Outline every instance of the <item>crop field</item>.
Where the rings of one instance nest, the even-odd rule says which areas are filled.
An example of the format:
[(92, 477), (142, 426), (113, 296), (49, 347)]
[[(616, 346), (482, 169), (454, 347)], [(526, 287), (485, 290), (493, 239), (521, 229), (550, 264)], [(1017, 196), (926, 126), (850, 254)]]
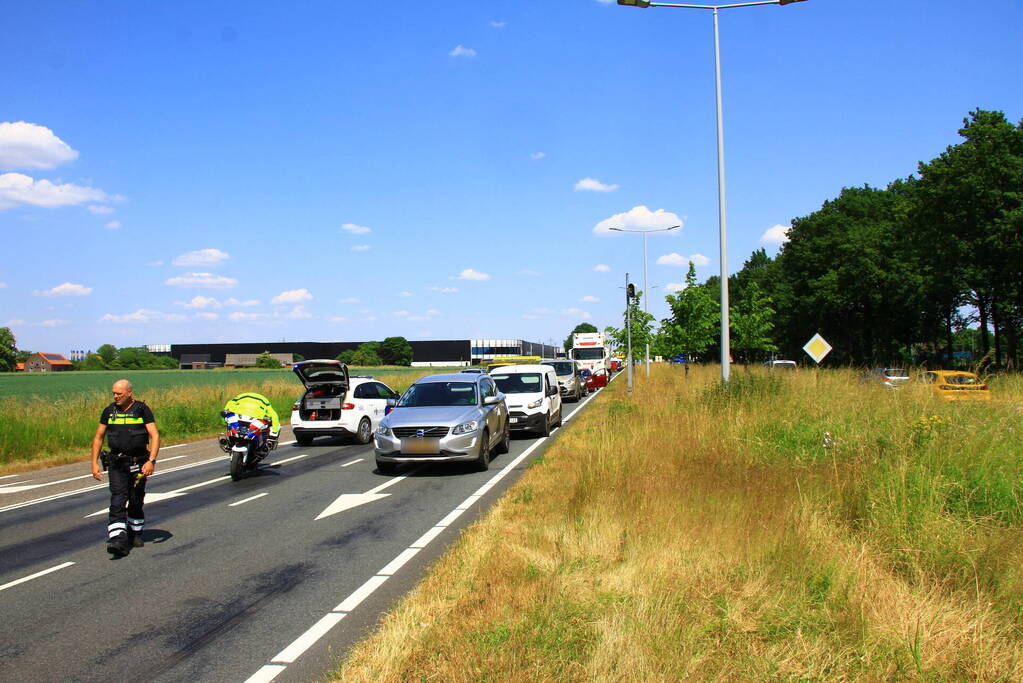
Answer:
[[(133, 383), (135, 396), (153, 409), (164, 445), (218, 434), (224, 426), (218, 412), (229, 398), (244, 391), (257, 391), (268, 397), (284, 423), (288, 422), (293, 402), (304, 390), (300, 380), (288, 369), (276, 370), (225, 370), (191, 371), (170, 370), (79, 372), (0, 375), (0, 473), (88, 459), (90, 446), (101, 411), (112, 399), (110, 390), (114, 381), (125, 377)], [(418, 377), (444, 370), (436, 368), (354, 368), (351, 373), (372, 375), (398, 391), (402, 391)]]
[(1012, 681), (1023, 680), (1023, 381), (1019, 376), (991, 377), (992, 402), (945, 402), (927, 385), (893, 390), (861, 383), (853, 370), (783, 373), (735, 369), (730, 384), (722, 387), (716, 367), (695, 368), (687, 377), (679, 368), (655, 366), (651, 379), (639, 372), (631, 396), (621, 376), (554, 440), (502, 500), (466, 531), (417, 588), (383, 617), (377, 632), (355, 648), (332, 676), (345, 682), (462, 681)]

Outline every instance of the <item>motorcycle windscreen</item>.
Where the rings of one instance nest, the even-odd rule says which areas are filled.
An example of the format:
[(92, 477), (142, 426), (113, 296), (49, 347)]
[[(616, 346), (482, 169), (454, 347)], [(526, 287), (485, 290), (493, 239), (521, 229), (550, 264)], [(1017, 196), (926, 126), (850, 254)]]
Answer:
[(347, 366), (342, 362), (334, 360), (310, 360), (298, 362), (293, 365), (293, 370), (307, 388), (311, 387), (328, 385), (339, 386), (346, 390), (349, 385), (349, 374)]

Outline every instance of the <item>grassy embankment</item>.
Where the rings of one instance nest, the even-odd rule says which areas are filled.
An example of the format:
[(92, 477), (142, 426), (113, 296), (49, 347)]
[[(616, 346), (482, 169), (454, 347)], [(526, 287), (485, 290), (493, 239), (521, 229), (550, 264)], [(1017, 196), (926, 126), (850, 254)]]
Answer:
[(650, 381), (640, 374), (629, 399), (623, 376), (567, 430), (486, 517), (469, 528), (417, 589), (384, 618), (380, 631), (359, 645), (333, 675), (343, 681), (437, 681), (905, 680), (1023, 680), (1023, 463), (1020, 442), (1023, 378), (995, 379), (990, 383), (999, 402), (947, 405), (921, 386), (894, 392), (859, 383), (855, 371), (767, 375), (736, 368), (730, 387), (721, 388), (716, 368), (697, 368), (687, 378), (676, 368), (656, 367)]
[[(288, 423), (292, 403), (304, 388), (290, 370), (231, 370), (171, 371), (109, 371), (0, 376), (0, 474), (43, 466), (86, 460), (101, 410), (112, 400), (110, 390), (112, 383), (123, 377), (132, 380), (136, 398), (146, 402), (153, 410), (165, 446), (222, 432), (223, 424), (219, 412), (228, 398), (243, 391), (256, 391), (268, 396), (283, 422)], [(396, 390), (402, 391), (418, 377), (436, 371), (430, 368), (352, 368), (352, 374), (371, 374)]]

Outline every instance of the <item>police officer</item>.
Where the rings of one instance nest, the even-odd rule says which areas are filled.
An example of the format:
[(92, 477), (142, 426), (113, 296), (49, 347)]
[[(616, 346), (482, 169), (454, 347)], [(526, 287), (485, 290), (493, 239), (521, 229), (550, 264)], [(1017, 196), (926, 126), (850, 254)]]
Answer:
[(133, 398), (133, 389), (130, 381), (121, 379), (114, 383), (112, 389), (114, 401), (102, 411), (97, 430), (92, 443), (92, 474), (95, 479), (102, 480), (102, 471), (99, 460), (104, 436), (109, 444), (109, 455), (107, 465), (111, 495), (108, 530), (107, 551), (116, 557), (124, 556), (134, 547), (143, 547), (142, 531), (145, 523), (143, 509), (146, 480), (154, 471), (160, 444), (160, 438), (151, 409), (144, 403)]
[(280, 420), (270, 401), (263, 395), (253, 392), (245, 392), (237, 395), (227, 401), (224, 408), (225, 412), (233, 413), (246, 421), (259, 420), (267, 420), (270, 424), (269, 446), (271, 450), (276, 447), (279, 438)]

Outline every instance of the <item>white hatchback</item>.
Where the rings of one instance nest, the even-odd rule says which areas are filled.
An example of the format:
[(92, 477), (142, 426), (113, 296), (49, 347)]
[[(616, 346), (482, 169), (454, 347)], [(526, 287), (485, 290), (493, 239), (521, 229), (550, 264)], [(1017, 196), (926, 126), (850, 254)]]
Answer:
[(336, 360), (309, 360), (295, 363), (292, 368), (307, 389), (292, 406), (291, 425), (297, 444), (307, 446), (316, 436), (351, 437), (360, 444), (369, 444), (380, 421), (394, 404), (399, 395), (388, 386), (370, 376), (350, 376), (346, 364)]

